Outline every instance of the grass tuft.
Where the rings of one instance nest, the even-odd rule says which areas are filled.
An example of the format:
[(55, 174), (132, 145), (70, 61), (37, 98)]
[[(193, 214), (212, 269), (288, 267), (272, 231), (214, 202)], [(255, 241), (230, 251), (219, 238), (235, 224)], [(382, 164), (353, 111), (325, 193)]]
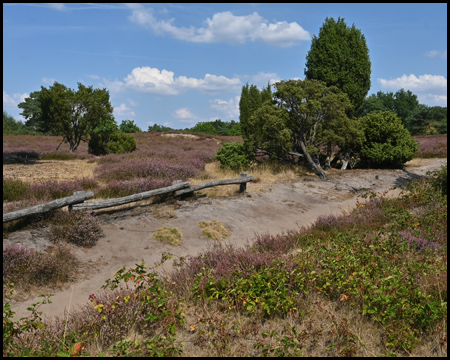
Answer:
[(221, 240), (223, 240), (231, 235), (229, 231), (225, 228), (221, 222), (213, 220), (214, 221), (206, 222), (201, 222), (198, 224), (202, 229), (202, 234), (206, 236), (207, 238), (220, 241)]
[(156, 233), (153, 235), (153, 239), (155, 239), (165, 244), (167, 244), (173, 246), (177, 246), (181, 245), (182, 235), (180, 231), (175, 228), (170, 228), (164, 227), (159, 229), (158, 229)]

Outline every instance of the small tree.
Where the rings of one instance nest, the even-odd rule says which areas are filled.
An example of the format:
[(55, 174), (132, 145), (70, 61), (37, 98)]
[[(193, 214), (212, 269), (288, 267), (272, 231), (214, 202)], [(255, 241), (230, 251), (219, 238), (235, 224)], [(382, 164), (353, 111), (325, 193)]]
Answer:
[(74, 91), (61, 84), (56, 82), (48, 89), (41, 87), (40, 101), (43, 119), (56, 129), (57, 133), (63, 135), (63, 142), (68, 142), (72, 152), (76, 151), (81, 141), (88, 141), (90, 135), (97, 127), (101, 126), (113, 118), (113, 108), (110, 103), (109, 98), (109, 92), (105, 89), (95, 89), (91, 86), (87, 87), (78, 82), (78, 91)]
[(355, 128), (356, 123), (349, 120), (346, 113), (352, 108), (347, 96), (335, 87), (327, 87), (322, 82), (315, 80), (290, 80), (274, 83), (276, 90), (273, 95), (275, 106), (266, 101), (263, 106), (254, 112), (248, 123), (249, 132), (244, 138), (252, 149), (262, 151), (273, 157), (281, 159), (288, 159), (291, 154), (303, 156), (312, 169), (323, 179), (328, 178), (320, 162), (320, 155), (323, 148), (328, 148), (330, 157), (332, 144), (338, 145), (347, 151), (357, 144), (361, 144), (362, 132)]
[(388, 111), (382, 111), (369, 114), (360, 120), (364, 130), (365, 140), (362, 146), (360, 155), (362, 163), (369, 166), (373, 166), (394, 168), (399, 167), (413, 158), (417, 148), (417, 143), (403, 125), (400, 119), (394, 112)]
[(138, 126), (138, 125), (134, 123), (134, 120), (123, 120), (121, 124), (119, 126), (119, 130), (124, 133), (141, 133), (142, 131)]

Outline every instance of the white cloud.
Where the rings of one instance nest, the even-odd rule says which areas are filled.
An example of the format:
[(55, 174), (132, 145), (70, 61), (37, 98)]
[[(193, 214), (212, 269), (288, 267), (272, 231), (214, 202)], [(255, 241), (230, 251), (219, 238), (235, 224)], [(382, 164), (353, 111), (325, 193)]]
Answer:
[(392, 89), (397, 89), (403, 88), (406, 90), (417, 90), (421, 91), (430, 90), (436, 91), (442, 93), (447, 92), (447, 80), (444, 76), (438, 75), (428, 75), (430, 74), (421, 75), (418, 77), (411, 73), (408, 77), (405, 73), (401, 77), (389, 80), (379, 78), (378, 81), (382, 87)]
[(239, 118), (239, 106), (240, 96), (237, 96), (233, 99), (231, 99), (227, 101), (225, 100), (218, 99), (210, 100), (211, 108), (212, 108), (224, 114), (227, 118), (227, 120), (236, 120), (236, 122)]
[(119, 107), (114, 107), (114, 110), (115, 116), (135, 116), (135, 112), (131, 109), (127, 107), (123, 102)]
[(428, 57), (432, 57), (432, 58), (440, 56), (442, 59), (447, 59), (447, 50), (444, 51), (432, 50), (426, 53), (427, 58)]
[(189, 108), (184, 107), (184, 108), (177, 109), (173, 114), (174, 117), (181, 120), (181, 121), (186, 120), (184, 121), (189, 120), (188, 122), (195, 119), (197, 117), (191, 113), (188, 109)]
[(90, 74), (92, 75), (86, 75), (87, 77), (92, 79), (96, 80), (100, 79), (100, 76), (95, 74)]
[(18, 104), (25, 101), (25, 98), (29, 97), (29, 94), (25, 93), (21, 94), (19, 93), (15, 93), (11, 95), (7, 94), (7, 92), (3, 90), (3, 106), (6, 107), (10, 108), (17, 107)]
[(60, 11), (64, 11), (68, 9), (64, 4), (65, 3), (46, 3), (50, 8)]
[(127, 6), (133, 11), (129, 19), (133, 22), (143, 27), (148, 28), (159, 34), (168, 34), (177, 39), (192, 42), (205, 43), (226, 42), (232, 44), (242, 44), (249, 40), (252, 41), (260, 41), (271, 46), (286, 47), (297, 45), (302, 41), (309, 41), (311, 37), (308, 31), (304, 30), (297, 22), (287, 23), (286, 21), (270, 23), (256, 12), (245, 16), (236, 16), (229, 12), (216, 13), (212, 17), (205, 20), (206, 27), (177, 27), (173, 25), (175, 19), (163, 20), (159, 21), (153, 15), (150, 9), (146, 8), (139, 4), (131, 4)]
[(42, 81), (43, 83), (53, 85), (53, 83), (57, 80), (53, 78), (49, 78), (45, 77), (41, 79), (43, 80)]
[(413, 74), (408, 75), (404, 74), (401, 77), (389, 80), (381, 78), (377, 79), (379, 83), (382, 87), (387, 89), (398, 90), (402, 88), (406, 90), (409, 90), (418, 96), (418, 101), (425, 104), (446, 106), (447, 100), (447, 79), (441, 75), (433, 75), (425, 74), (418, 77)]
[(245, 77), (249, 79), (249, 84), (254, 84), (262, 88), (262, 87), (266, 88), (268, 83), (271, 85), (276, 82), (278, 82), (281, 80), (277, 73), (271, 73), (259, 72), (258, 74)]
[(124, 89), (131, 89), (140, 92), (152, 93), (158, 95), (176, 95), (185, 90), (192, 89), (207, 93), (211, 92), (228, 91), (238, 91), (242, 81), (238, 78), (229, 78), (222, 76), (207, 74), (203, 79), (191, 78), (184, 76), (175, 77), (174, 71), (162, 70), (145, 66), (134, 68), (131, 73), (124, 78), (124, 82), (118, 81), (112, 81), (104, 80), (109, 90), (113, 92), (118, 92)]

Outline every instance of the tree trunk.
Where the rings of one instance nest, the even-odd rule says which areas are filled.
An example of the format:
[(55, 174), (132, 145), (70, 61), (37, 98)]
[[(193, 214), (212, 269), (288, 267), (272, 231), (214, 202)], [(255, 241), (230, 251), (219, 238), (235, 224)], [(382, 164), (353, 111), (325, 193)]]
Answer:
[(331, 144), (329, 141), (327, 144), (327, 153), (324, 168), (325, 171), (329, 170), (331, 167), (331, 162), (330, 164), (331, 158)]
[(320, 166), (320, 164), (316, 164), (313, 160), (310, 154), (307, 152), (305, 144), (300, 140), (299, 142), (302, 150), (308, 163), (312, 168), (314, 171), (321, 179), (328, 180), (328, 178), (325, 172)]
[(347, 170), (346, 169), (347, 167), (350, 159), (350, 155), (349, 152), (345, 152), (343, 156), (341, 156), (341, 160), (342, 164), (341, 171)]

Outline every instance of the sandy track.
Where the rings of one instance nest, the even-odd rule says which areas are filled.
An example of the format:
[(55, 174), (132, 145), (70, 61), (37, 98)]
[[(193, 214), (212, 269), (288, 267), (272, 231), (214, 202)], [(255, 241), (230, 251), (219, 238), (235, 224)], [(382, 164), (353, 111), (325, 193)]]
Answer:
[[(343, 211), (350, 211), (355, 205), (358, 195), (370, 190), (378, 192), (385, 192), (395, 185), (402, 185), (414, 178), (425, 175), (426, 171), (436, 169), (445, 163), (447, 159), (423, 159), (412, 162), (404, 170), (355, 170), (342, 172), (338, 170), (330, 170), (330, 181), (322, 181), (314, 176), (304, 176), (293, 182), (281, 182), (270, 185), (260, 191), (223, 198), (200, 198), (193, 200), (180, 201), (177, 205), (171, 205), (177, 217), (167, 218), (157, 218), (151, 213), (157, 205), (136, 207), (126, 211), (99, 214), (105, 234), (92, 249), (72, 247), (77, 256), (85, 262), (86, 278), (75, 283), (67, 285), (64, 290), (54, 291), (53, 304), (45, 305), (40, 309), (47, 316), (62, 316), (67, 308), (73, 309), (88, 302), (88, 296), (99, 291), (106, 279), (111, 277), (122, 265), (131, 266), (143, 260), (150, 266), (161, 260), (161, 253), (166, 252), (182, 256), (197, 254), (205, 250), (211, 240), (204, 238), (198, 225), (200, 221), (220, 220), (232, 235), (225, 241), (239, 246), (251, 241), (257, 233), (269, 233), (274, 234), (312, 224), (320, 215), (339, 214)], [(16, 243), (42, 250), (49, 246), (45, 230), (22, 231), (11, 234), (8, 239), (4, 239), (4, 244)], [(177, 248), (162, 244), (152, 238), (153, 233), (160, 227), (176, 227), (183, 235), (183, 244)], [(28, 315), (26, 308), (32, 303), (41, 300), (36, 297), (31, 297), (25, 301), (12, 303), (13, 311), (17, 312), (16, 318)], [(170, 270), (171, 263), (169, 261), (162, 269)], [(399, 192), (398, 188), (389, 192), (394, 194)], [(252, 183), (247, 187), (251, 191)]]

